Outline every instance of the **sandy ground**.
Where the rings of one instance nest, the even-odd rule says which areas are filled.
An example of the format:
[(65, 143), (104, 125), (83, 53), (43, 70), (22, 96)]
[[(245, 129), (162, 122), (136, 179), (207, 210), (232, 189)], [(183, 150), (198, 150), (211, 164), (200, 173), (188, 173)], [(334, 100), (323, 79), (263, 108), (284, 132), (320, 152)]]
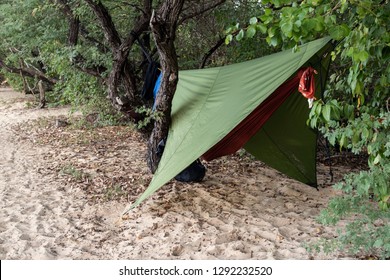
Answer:
[[(325, 255), (321, 253), (309, 253), (305, 248), (305, 244), (316, 241), (321, 237), (333, 238), (335, 230), (316, 223), (316, 217), (335, 193), (328, 185), (325, 167), (320, 166), (320, 182), (322, 187), (318, 190), (289, 179), (259, 163), (237, 156), (224, 158), (207, 164), (208, 171), (203, 183), (191, 184), (171, 182), (124, 218), (119, 217), (128, 202), (133, 201), (146, 187), (150, 178), (144, 160), (145, 147), (141, 136), (127, 127), (110, 127), (91, 130), (79, 130), (55, 125), (55, 119), (68, 117), (68, 108), (44, 109), (26, 108), (28, 98), (7, 88), (0, 89), (0, 259), (331, 259), (346, 258), (341, 254)], [(37, 120), (40, 125), (30, 128), (31, 120)]]

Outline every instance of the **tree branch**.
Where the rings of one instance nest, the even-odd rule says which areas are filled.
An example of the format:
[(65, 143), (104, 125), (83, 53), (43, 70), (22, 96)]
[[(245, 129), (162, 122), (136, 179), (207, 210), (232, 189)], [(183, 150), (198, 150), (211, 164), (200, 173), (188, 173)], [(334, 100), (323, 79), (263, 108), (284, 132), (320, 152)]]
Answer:
[(85, 58), (80, 55), (78, 55), (75, 59), (74, 64), (73, 62), (74, 67), (75, 67), (79, 70), (92, 76), (96, 77), (100, 79), (104, 79), (102, 76), (102, 75), (107, 69), (106, 67), (98, 65), (99, 66), (91, 67), (84, 67), (83, 68), (82, 63), (85, 62)]
[[(226, 37), (225, 35), (224, 37), (220, 38), (216, 43), (203, 57), (200, 64), (199, 68), (201, 68), (201, 69), (205, 67), (207, 61), (217, 49), (223, 45), (225, 45), (224, 44)], [(237, 30), (233, 32), (230, 34), (234, 36), (238, 34), (240, 30)]]
[(204, 55), (201, 61), (199, 68), (203, 69), (205, 66), (207, 61), (217, 49), (223, 45), (225, 41), (226, 36), (224, 37), (219, 39), (215, 45)]
[[(293, 3), (289, 3), (291, 4), (287, 4), (281, 5), (277, 7), (273, 4), (269, 4), (268, 3), (267, 8), (274, 10), (272, 11), (277, 11), (287, 7), (291, 7), (295, 4)], [(297, 4), (300, 5), (303, 1), (297, 1), (296, 5)]]
[(145, 0), (145, 5), (144, 12), (142, 17), (140, 17), (127, 37), (120, 46), (119, 49), (123, 52), (127, 51), (131, 48), (135, 41), (142, 33), (148, 29), (152, 11), (151, 10), (151, 1), (147, 0)]
[(187, 14), (183, 14), (181, 18), (178, 21), (178, 25), (181, 25), (183, 22), (193, 18), (200, 15), (217, 7), (226, 2), (226, 0), (218, 0), (217, 2), (213, 1), (207, 5), (202, 6), (202, 8), (200, 4), (193, 12)]
[(0, 59), (0, 67), (4, 69), (10, 73), (19, 74), (21, 73), (26, 76), (34, 78), (38, 78), (48, 83), (53, 85), (57, 83), (58, 79), (46, 76), (44, 73), (36, 69), (30, 68), (24, 68), (20, 67), (20, 68), (10, 66), (4, 63), (4, 61)]
[(91, 8), (94, 12), (98, 19), (103, 30), (105, 36), (109, 44), (111, 45), (113, 49), (118, 49), (122, 42), (121, 41), (119, 34), (111, 17), (107, 9), (101, 2), (101, 1), (96, 2), (92, 0), (84, 0)]
[[(68, 38), (68, 44), (72, 46), (76, 45), (78, 37), (72, 37), (79, 33), (82, 37), (91, 43), (98, 47), (98, 48), (101, 52), (105, 53), (107, 52), (107, 48), (103, 43), (92, 37), (91, 37), (89, 32), (84, 25), (80, 22), (79, 18), (75, 15), (70, 5), (68, 0), (50, 0), (53, 4), (57, 5), (62, 13), (65, 15), (69, 22), (70, 26), (70, 32)], [(74, 34), (71, 34), (71, 30), (73, 30)], [(77, 27), (78, 29), (76, 34), (76, 32), (75, 32)], [(78, 24), (78, 27), (77, 26), (76, 24)], [(78, 22), (75, 21), (77, 20)]]

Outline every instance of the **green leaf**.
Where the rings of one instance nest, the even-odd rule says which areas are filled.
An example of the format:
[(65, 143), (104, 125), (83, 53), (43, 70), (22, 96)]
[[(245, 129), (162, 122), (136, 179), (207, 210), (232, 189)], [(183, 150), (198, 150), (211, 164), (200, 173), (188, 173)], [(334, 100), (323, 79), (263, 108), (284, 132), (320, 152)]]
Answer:
[(302, 21), (301, 20), (297, 20), (294, 22), (294, 26), (298, 27), (299, 29), (302, 25)]
[(264, 24), (260, 23), (259, 22), (256, 26), (256, 27), (262, 34), (266, 34), (267, 32), (267, 28)]
[(354, 145), (358, 144), (358, 143), (360, 140), (360, 133), (357, 131), (355, 131), (352, 138), (352, 142)]
[(335, 146), (336, 142), (336, 136), (334, 133), (330, 135), (329, 134), (328, 139), (329, 143), (333, 146)]
[(340, 13), (344, 13), (348, 7), (348, 1), (344, 0), (341, 0), (341, 6)]
[(310, 127), (312, 128), (316, 128), (317, 126), (318, 117), (316, 116), (310, 119)]
[(273, 11), (271, 8), (267, 8), (265, 9), (264, 10), (264, 14), (267, 16), (272, 15)]
[(267, 14), (267, 13), (261, 16), (260, 17), (261, 21), (266, 24), (267, 24), (272, 21), (272, 16)]
[(258, 23), (258, 18), (256, 17), (252, 17), (249, 22), (251, 24), (249, 25), (254, 25)]
[(39, 9), (38, 8), (34, 8), (32, 12), (32, 15), (34, 18)]
[(242, 28), (236, 37), (236, 40), (239, 41), (243, 39), (245, 34), (244, 30)]
[(292, 35), (293, 27), (293, 23), (289, 21), (287, 22), (286, 22), (281, 25), (281, 29), (284, 34), (288, 37), (291, 37)]
[(253, 38), (255, 36), (256, 32), (256, 28), (253, 26), (249, 26), (246, 32), (246, 37), (249, 38)]
[(231, 40), (232, 42), (233, 36), (234, 35), (230, 34), (228, 35), (227, 35), (225, 39), (225, 43), (226, 45), (230, 44)]
[(313, 108), (318, 116), (319, 114), (320, 116), (320, 114), (322, 110), (322, 103), (320, 102), (315, 102), (315, 107)]
[(314, 26), (315, 31), (319, 32), (322, 31), (323, 31), (324, 27), (324, 21), (322, 17), (317, 17), (315, 20), (315, 28)]
[(346, 148), (348, 144), (347, 145), (348, 141), (348, 140), (345, 134), (344, 133), (341, 137), (340, 142), (339, 140), (340, 150), (344, 147)]
[(363, 82), (359, 80), (357, 80), (355, 88), (355, 94), (360, 95), (362, 94), (364, 85), (363, 86)]
[(341, 116), (339, 107), (334, 105), (332, 106), (331, 107), (331, 119), (336, 120), (340, 120)]
[(382, 74), (380, 80), (380, 85), (383, 87), (387, 86), (387, 80), (386, 76)]
[(369, 57), (369, 53), (368, 52), (364, 50), (364, 51), (359, 52), (357, 56), (358, 60), (361, 60), (359, 61), (363, 62), (367, 61)]
[(322, 114), (326, 122), (330, 122), (331, 118), (331, 106), (327, 104), (325, 105), (324, 105), (322, 110)]
[(366, 128), (368, 127), (363, 127), (361, 134), (361, 138), (366, 141), (367, 141), (370, 135), (370, 133), (368, 129)]
[(380, 154), (378, 154), (375, 158), (373, 162), (374, 165), (380, 164), (378, 163), (380, 162), (382, 158)]
[(373, 150), (373, 146), (372, 145), (368, 145), (367, 148), (367, 154), (370, 155), (372, 154)]
[(281, 1), (279, 0), (274, 0), (273, 3), (275, 6), (277, 8), (281, 6)]
[(354, 119), (354, 113), (355, 107), (353, 105), (349, 104), (344, 106), (344, 115), (347, 119), (351, 121), (352, 120)]
[(348, 26), (344, 24), (339, 26), (334, 26), (330, 31), (330, 35), (333, 39), (338, 40), (340, 40), (347, 36), (350, 32), (350, 30)]
[(272, 37), (270, 41), (270, 45), (274, 47), (276, 47), (278, 45), (278, 41), (277, 37)]
[(291, 18), (293, 13), (295, 9), (294, 9), (290, 7), (285, 7), (281, 10), (282, 12), (282, 17), (286, 19)]
[(315, 6), (317, 6), (319, 1), (320, 0), (308, 0), (308, 4)]
[(268, 36), (271, 38), (275, 36), (276, 31), (274, 27), (272, 27), (268, 29)]
[(234, 29), (235, 28), (231, 26), (229, 27), (225, 30), (225, 34), (230, 34)]
[(316, 26), (317, 22), (313, 19), (308, 19), (303, 22), (303, 29), (309, 31), (307, 32), (314, 30)]

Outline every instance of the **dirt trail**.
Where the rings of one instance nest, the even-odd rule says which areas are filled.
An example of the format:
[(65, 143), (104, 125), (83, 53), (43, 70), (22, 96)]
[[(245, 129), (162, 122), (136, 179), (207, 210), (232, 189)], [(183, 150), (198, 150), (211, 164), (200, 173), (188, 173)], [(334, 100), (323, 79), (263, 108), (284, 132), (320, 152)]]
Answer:
[[(18, 140), (12, 128), (19, 123), (45, 116), (57, 117), (68, 114), (68, 109), (26, 109), (26, 96), (0, 87), (0, 259), (281, 259), (338, 258), (338, 255), (329, 256), (310, 254), (303, 248), (303, 244), (316, 239), (322, 234), (331, 238), (333, 230), (317, 225), (315, 218), (332, 193), (329, 189), (318, 191), (286, 178), (281, 178), (278, 172), (265, 168), (233, 172), (221, 169), (221, 161), (208, 165), (210, 171), (202, 184), (189, 185), (172, 183), (164, 188), (140, 207), (131, 212), (127, 220), (116, 223), (126, 204), (113, 201), (94, 204), (89, 201), (82, 190), (59, 181), (54, 173), (47, 172), (49, 164), (45, 155), (50, 151), (48, 146), (36, 145), (32, 142)], [(134, 152), (126, 156), (127, 160), (135, 162), (135, 157), (143, 156)], [(92, 155), (82, 154), (82, 161), (94, 161)], [(217, 165), (219, 171), (211, 172)]]

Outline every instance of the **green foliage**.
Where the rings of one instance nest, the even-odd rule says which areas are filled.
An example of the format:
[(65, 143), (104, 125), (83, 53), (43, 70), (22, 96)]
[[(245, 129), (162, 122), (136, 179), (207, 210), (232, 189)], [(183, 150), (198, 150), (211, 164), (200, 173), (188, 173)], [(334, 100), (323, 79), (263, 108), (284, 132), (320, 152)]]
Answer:
[[(247, 17), (254, 9), (258, 9), (261, 5), (256, 1), (226, 1), (225, 4), (210, 12), (202, 15), (186, 22), (178, 28), (176, 46), (178, 54), (180, 69), (194, 69), (199, 68), (201, 61), (205, 54), (211, 50), (219, 40), (225, 40), (225, 42), (229, 42), (233, 40), (234, 36), (228, 33), (239, 30), (239, 25), (231, 23), (235, 21), (244, 21)], [(207, 67), (218, 66), (245, 61), (259, 57), (270, 52), (263, 39), (257, 37), (253, 31), (249, 30), (245, 36), (254, 36), (249, 40), (241, 40), (240, 42), (234, 41), (231, 45), (227, 45), (217, 48), (207, 62)], [(226, 26), (228, 26), (229, 32), (225, 32)]]
[(113, 108), (109, 102), (107, 102), (107, 99), (104, 93), (100, 94), (98, 93), (94, 94), (90, 94), (92, 90), (87, 94), (82, 94), (83, 99), (80, 109), (83, 114), (86, 117), (82, 119), (80, 124), (84, 126), (90, 126), (95, 127), (108, 126), (119, 125), (124, 123), (127, 117), (122, 113)]
[(331, 200), (327, 209), (322, 211), (319, 220), (322, 224), (335, 225), (342, 219), (348, 217), (352, 217), (350, 222), (346, 225), (344, 230), (339, 230), (337, 241), (322, 240), (322, 248), (333, 242), (337, 242), (339, 249), (344, 250), (351, 254), (366, 256), (373, 255), (385, 259), (390, 257), (390, 213), (389, 209), (390, 187), (390, 164), (373, 168), (368, 171), (363, 171), (357, 174), (351, 174), (345, 177), (345, 181), (334, 186), (343, 191), (345, 195)]
[(143, 117), (136, 125), (138, 129), (142, 129), (146, 128), (150, 125), (156, 120), (159, 120), (161, 117), (161, 112), (158, 112), (152, 109), (145, 106), (143, 106), (136, 109), (136, 113), (143, 115)]
[[(15, 68), (23, 68), (36, 70), (49, 77), (56, 78), (58, 82), (53, 86), (49, 86), (46, 95), (49, 106), (71, 104), (75, 110), (80, 108), (86, 115), (98, 113), (98, 125), (117, 123), (123, 117), (111, 107), (106, 97), (104, 80), (108, 73), (101, 73), (100, 77), (90, 75), (79, 69), (95, 69), (99, 67), (105, 67), (109, 72), (112, 62), (112, 58), (108, 50), (102, 50), (102, 46), (96, 42), (104, 42), (104, 37), (101, 30), (96, 26), (94, 16), (90, 8), (82, 1), (68, 1), (84, 24), (84, 29), (93, 40), (87, 40), (80, 35), (77, 46), (69, 47), (67, 40), (69, 26), (67, 18), (53, 1), (30, 0), (28, 1), (1, 1), (0, 6), (0, 16), (3, 25), (0, 29), (0, 58), (8, 65)], [(21, 76), (3, 71), (9, 82), (15, 89), (22, 90), (23, 84)], [(31, 85), (35, 85), (38, 79), (25, 77)], [(125, 30), (125, 23), (119, 20), (119, 30)]]
[[(251, 18), (243, 29), (238, 23), (227, 29), (229, 36), (225, 43), (240, 41), (258, 36), (263, 37), (270, 47), (296, 48), (300, 44), (324, 36), (330, 36), (339, 42), (332, 53), (332, 65), (328, 85), (323, 99), (315, 102), (309, 116), (308, 125), (319, 130), (333, 146), (349, 150), (356, 154), (368, 154), (369, 170), (354, 174), (347, 175), (342, 183), (335, 185), (345, 194), (330, 202), (328, 209), (321, 216), (321, 222), (334, 224), (342, 218), (351, 217), (351, 222), (347, 224), (337, 239), (316, 245), (323, 250), (333, 250), (338, 247), (347, 249), (350, 253), (377, 254), (386, 259), (390, 256), (389, 206), (390, 202), (390, 91), (390, 34), (388, 28), (390, 17), (390, 1), (376, 1), (372, 0), (352, 1), (309, 0), (303, 1), (263, 0), (256, 16)], [(378, 226), (378, 219), (384, 222)]]

